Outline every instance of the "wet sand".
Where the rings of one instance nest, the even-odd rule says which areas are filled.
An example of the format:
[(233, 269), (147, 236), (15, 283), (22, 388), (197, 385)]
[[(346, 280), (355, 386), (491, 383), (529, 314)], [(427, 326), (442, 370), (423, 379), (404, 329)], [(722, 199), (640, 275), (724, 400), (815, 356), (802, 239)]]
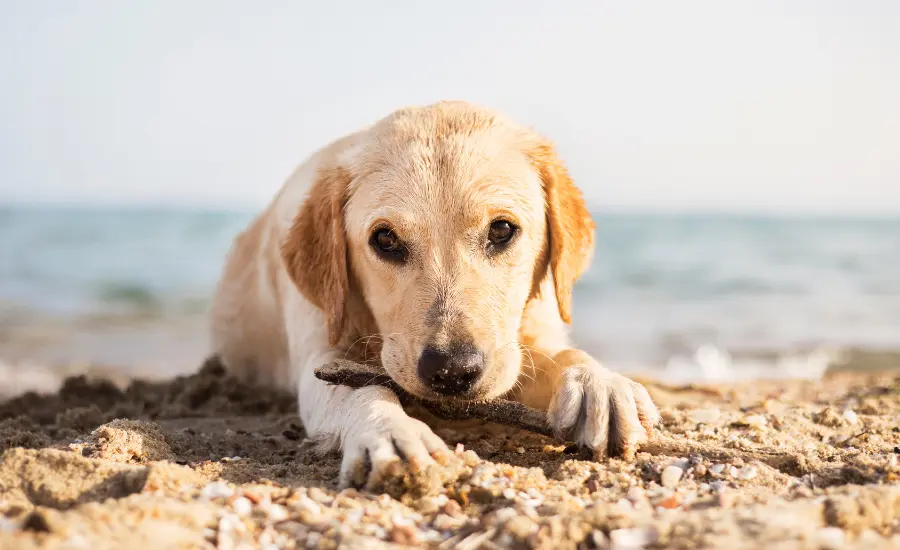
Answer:
[(900, 546), (900, 373), (835, 373), (818, 382), (761, 382), (708, 386), (674, 386), (646, 381), (665, 418), (656, 444), (630, 461), (595, 461), (579, 450), (512, 428), (473, 422), (451, 424), (424, 417), (456, 451), (456, 458), (431, 487), (408, 482), (385, 487), (389, 494), (336, 489), (339, 455), (319, 455), (298, 424), (292, 396), (243, 385), (213, 368), (165, 382), (133, 382), (127, 385), (86, 377), (68, 378), (56, 394), (27, 394), (0, 403), (0, 548), (380, 548), (402, 545), (443, 548), (805, 548), (887, 548)]

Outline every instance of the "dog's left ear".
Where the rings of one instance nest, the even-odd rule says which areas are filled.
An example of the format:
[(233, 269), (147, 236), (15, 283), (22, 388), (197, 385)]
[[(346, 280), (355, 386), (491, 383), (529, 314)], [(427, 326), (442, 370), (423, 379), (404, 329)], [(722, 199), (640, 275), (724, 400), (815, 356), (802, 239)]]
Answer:
[(550, 263), (560, 315), (564, 322), (571, 323), (572, 291), (575, 283), (591, 263), (594, 247), (594, 223), (586, 206), (581, 192), (575, 185), (550, 142), (542, 141), (529, 151), (529, 155), (542, 180), (546, 204), (545, 208), (548, 226), (550, 257)]
[(281, 255), (288, 272), (299, 291), (312, 303), (324, 311), (327, 322), (329, 345), (336, 346), (342, 337), (345, 325), (346, 304), (349, 292), (348, 251), (344, 222), (343, 210), (346, 203), (350, 176), (344, 169), (337, 167), (328, 167), (321, 170), (308, 195), (297, 214), (281, 248)]

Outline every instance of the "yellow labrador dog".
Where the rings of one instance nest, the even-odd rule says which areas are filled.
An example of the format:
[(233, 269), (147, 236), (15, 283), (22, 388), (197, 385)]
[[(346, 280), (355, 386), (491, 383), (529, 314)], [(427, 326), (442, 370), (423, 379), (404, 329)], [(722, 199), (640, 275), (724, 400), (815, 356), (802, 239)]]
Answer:
[(230, 371), (256, 382), (297, 388), (301, 418), (308, 435), (343, 451), (341, 484), (346, 486), (361, 463), (368, 460), (374, 477), (399, 460), (425, 465), (449, 450), (427, 425), (406, 415), (392, 391), (378, 387), (359, 389), (329, 386), (314, 377), (314, 369), (338, 356), (379, 361), (395, 381), (412, 394), (432, 399), (483, 400), (504, 396), (547, 410), (556, 433), (603, 454), (617, 455), (634, 449), (658, 420), (658, 413), (644, 386), (606, 369), (584, 351), (572, 348), (567, 334), (574, 283), (591, 262), (594, 226), (581, 196), (551, 144), (530, 130), (488, 110), (463, 102), (442, 103), (399, 110), (368, 128), (341, 139), (316, 152), (295, 171), (272, 202), (235, 241), (215, 297), (211, 318), (213, 350)]

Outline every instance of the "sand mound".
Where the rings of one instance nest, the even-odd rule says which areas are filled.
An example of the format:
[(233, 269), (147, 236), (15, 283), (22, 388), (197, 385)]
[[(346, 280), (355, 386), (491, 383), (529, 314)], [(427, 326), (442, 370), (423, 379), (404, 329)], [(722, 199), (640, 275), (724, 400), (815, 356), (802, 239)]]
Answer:
[(459, 449), (454, 476), (427, 478), (427, 490), (412, 482), (381, 487), (392, 495), (335, 489), (340, 457), (318, 455), (295, 420), (293, 399), (288, 395), (246, 386), (209, 364), (197, 374), (164, 383), (135, 382), (124, 388), (99, 380), (72, 378), (54, 395), (23, 395), (0, 406), (0, 548), (233, 548), (239, 546), (283, 548), (387, 547), (401, 545), (449, 548), (835, 548), (887, 548), (900, 544), (900, 375), (835, 375), (819, 383), (787, 382), (708, 387), (648, 385), (663, 410), (665, 444), (638, 454), (635, 461), (592, 462), (585, 454), (542, 437), (505, 427), (431, 422), (440, 436)]
[(27, 508), (39, 506), (63, 509), (88, 502), (102, 501), (108, 498), (121, 498), (141, 490), (146, 480), (147, 473), (146, 468), (138, 468), (102, 461), (90, 460), (73, 453), (51, 449), (34, 450), (12, 449), (3, 453), (0, 468), (0, 492), (8, 506)]
[(81, 448), (82, 454), (87, 457), (123, 462), (132, 462), (145, 463), (149, 461), (172, 460), (174, 455), (167, 441), (167, 437), (160, 427), (154, 423), (143, 421), (123, 420), (119, 419), (103, 425), (92, 432), (90, 442)]

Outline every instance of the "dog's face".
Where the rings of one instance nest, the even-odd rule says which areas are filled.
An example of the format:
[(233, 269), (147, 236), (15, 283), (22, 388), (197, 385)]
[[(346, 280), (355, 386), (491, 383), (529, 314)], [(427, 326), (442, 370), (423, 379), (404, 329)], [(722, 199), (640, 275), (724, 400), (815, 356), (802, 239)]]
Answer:
[[(376, 326), (383, 367), (403, 388), (421, 397), (493, 398), (510, 390), (520, 375), (523, 353), (518, 337), (524, 311), (549, 272), (554, 277), (556, 297), (563, 320), (568, 321), (572, 284), (589, 261), (593, 227), (580, 195), (549, 146), (530, 132), (467, 104), (446, 103), (396, 113), (369, 130), (370, 137), (346, 153), (318, 184), (322, 196), (311, 195), (297, 219), (284, 250), (288, 268), (305, 272), (295, 279), (304, 295), (319, 294), (315, 302), (331, 313), (332, 342), (367, 336), (348, 331), (348, 302), (361, 301)], [(302, 264), (317, 266), (311, 274)], [(319, 251), (309, 251), (312, 241)]]

